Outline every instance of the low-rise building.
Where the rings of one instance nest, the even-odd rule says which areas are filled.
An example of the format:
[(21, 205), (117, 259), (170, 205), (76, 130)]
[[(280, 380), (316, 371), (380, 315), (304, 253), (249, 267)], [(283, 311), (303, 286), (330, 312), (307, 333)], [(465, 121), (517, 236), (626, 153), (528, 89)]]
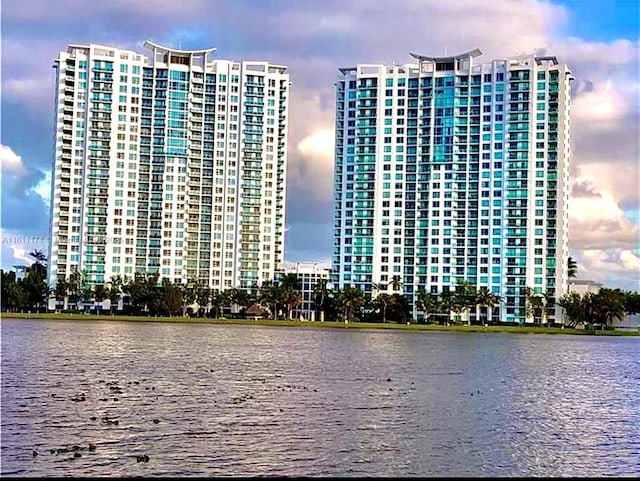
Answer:
[(286, 274), (296, 274), (300, 283), (300, 291), (302, 298), (302, 303), (294, 308), (292, 314), (293, 318), (298, 318), (312, 321), (316, 320), (316, 307), (313, 294), (319, 280), (324, 279), (329, 280), (330, 269), (317, 262), (284, 262), (281, 267), (275, 274), (275, 279), (278, 280)]

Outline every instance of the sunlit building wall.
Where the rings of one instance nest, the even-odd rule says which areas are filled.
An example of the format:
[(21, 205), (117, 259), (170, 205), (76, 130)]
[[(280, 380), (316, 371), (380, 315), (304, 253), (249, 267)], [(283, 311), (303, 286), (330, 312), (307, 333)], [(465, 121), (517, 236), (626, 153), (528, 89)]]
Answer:
[(146, 42), (150, 55), (101, 45), (70, 45), (53, 63), (56, 70), (55, 154), (53, 161), (49, 282), (52, 286), (75, 270), (83, 270), (90, 285), (107, 283), (115, 275), (132, 278), (136, 272), (158, 273), (160, 277), (183, 283), (197, 278), (216, 290), (233, 287), (250, 288), (273, 276), (276, 267), (283, 262), (289, 83), (288, 68), (262, 61), (232, 61), (213, 58), (215, 49), (182, 51)]
[[(454, 288), (459, 280), (486, 287), (504, 299), (500, 307), (493, 309), (493, 319), (505, 322), (533, 322), (527, 314), (526, 288), (558, 298), (567, 290), (570, 105), (570, 71), (553, 56), (517, 56), (481, 63), (479, 49), (459, 55), (443, 58), (411, 54), (417, 62), (405, 65), (362, 64), (340, 69), (336, 84), (336, 140), (334, 186), (334, 234), (332, 278), (338, 287), (353, 285), (375, 295), (373, 283), (390, 283), (395, 276), (400, 276), (403, 292), (413, 303), (419, 290), (437, 294)], [(549, 319), (560, 321), (559, 309)]]

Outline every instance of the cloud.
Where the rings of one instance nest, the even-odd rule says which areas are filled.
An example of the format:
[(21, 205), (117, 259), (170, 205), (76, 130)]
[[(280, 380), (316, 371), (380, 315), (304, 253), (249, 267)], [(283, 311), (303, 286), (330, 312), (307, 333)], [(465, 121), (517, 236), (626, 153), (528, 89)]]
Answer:
[(577, 258), (578, 264), (578, 277), (581, 279), (590, 279), (603, 283), (606, 287), (613, 286), (636, 291), (640, 290), (640, 255), (637, 251), (629, 250), (601, 249), (587, 249), (580, 252)]
[(1, 194), (2, 204), (2, 228), (30, 234), (42, 234), (48, 230), (49, 209), (46, 207), (44, 199), (34, 189), (38, 188), (40, 183), (47, 176), (41, 171), (28, 166), (24, 163), (22, 157), (15, 153), (9, 146), (0, 145), (1, 178), (2, 190)]
[(33, 263), (33, 259), (27, 255), (27, 250), (23, 247), (16, 245), (11, 245), (10, 247), (12, 251), (13, 257), (15, 259), (23, 262), (29, 265)]
[(607, 80), (604, 84), (597, 85), (593, 90), (583, 93), (577, 97), (572, 106), (572, 113), (574, 121), (596, 122), (601, 126), (610, 125), (610, 122), (624, 118), (628, 111), (632, 106), (626, 102), (623, 94), (616, 88), (611, 80)]
[[(182, 48), (218, 47), (217, 58), (262, 59), (288, 66), (291, 80), (288, 183), (286, 220), (292, 229), (287, 233), (287, 254), (326, 258), (331, 251), (334, 105), (337, 68), (362, 63), (410, 62), (409, 52), (433, 55), (466, 51), (478, 47), (486, 54), (480, 60), (489, 61), (500, 56), (538, 51), (557, 56), (560, 62), (568, 64), (575, 77), (572, 106), (571, 231), (572, 252), (579, 259), (583, 250), (603, 252), (615, 245), (615, 254), (598, 264), (620, 280), (629, 264), (621, 253), (633, 250), (637, 221), (624, 213), (639, 207), (638, 83), (639, 40), (596, 41), (563, 35), (572, 17), (569, 8), (547, 0), (458, 0), (450, 3), (439, 0), (324, 0), (320, 2), (292, 2), (287, 0), (215, 2), (200, 0), (119, 0), (100, 3), (89, 0), (25, 0), (3, 4), (2, 141), (21, 153), (24, 172), (16, 177), (10, 197), (21, 200), (14, 207), (26, 207), (25, 198), (40, 202), (40, 210), (33, 205), (36, 220), (45, 209), (38, 192), (46, 192), (43, 173), (51, 164), (54, 79), (51, 66), (58, 53), (70, 43), (97, 43), (130, 48), (146, 54), (141, 42), (148, 39)], [(3, 178), (3, 224), (29, 226), (31, 220), (5, 216), (5, 182)], [(47, 223), (35, 220), (41, 231)]]
[(312, 195), (316, 199), (326, 201), (332, 199), (333, 185), (333, 170), (335, 134), (333, 130), (322, 129), (314, 132), (302, 139), (297, 145), (290, 164), (288, 187), (297, 190), (306, 195)]

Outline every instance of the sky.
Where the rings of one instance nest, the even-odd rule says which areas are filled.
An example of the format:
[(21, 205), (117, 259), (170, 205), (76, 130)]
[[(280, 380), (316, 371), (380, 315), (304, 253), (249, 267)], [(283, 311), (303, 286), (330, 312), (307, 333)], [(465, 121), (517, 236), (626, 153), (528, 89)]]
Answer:
[(48, 251), (50, 177), (53, 155), (54, 90), (53, 61), (68, 44), (104, 44), (145, 53), (144, 40), (182, 49), (217, 47), (218, 58), (234, 60), (264, 60), (287, 66), (291, 77), (285, 260), (330, 263), (332, 244), (332, 196), (335, 82), (338, 68), (363, 63), (410, 63), (410, 52), (436, 56), (481, 49), (484, 62), (503, 56), (537, 52), (553, 55), (570, 67), (575, 77), (571, 110), (570, 253), (578, 264), (578, 278), (599, 281), (608, 286), (640, 291), (640, 128), (639, 13), (637, 1), (565, 0), (453, 0), (103, 0), (4, 0), (1, 13), (1, 97), (0, 124), (2, 269), (31, 262), (26, 253), (35, 248)]

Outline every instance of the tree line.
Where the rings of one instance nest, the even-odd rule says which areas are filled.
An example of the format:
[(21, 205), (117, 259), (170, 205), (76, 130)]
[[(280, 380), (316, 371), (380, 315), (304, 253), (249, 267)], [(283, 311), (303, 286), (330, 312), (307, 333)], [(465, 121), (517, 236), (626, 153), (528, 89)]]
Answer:
[[(84, 271), (73, 271), (67, 279), (60, 279), (54, 287), (46, 284), (46, 258), (42, 252), (36, 250), (28, 254), (35, 259), (23, 279), (17, 280), (15, 272), (2, 272), (2, 308), (10, 313), (28, 310), (46, 310), (49, 296), (55, 297), (58, 307), (70, 312), (85, 310), (133, 315), (219, 317), (223, 316), (240, 317), (252, 316), (279, 319), (292, 319), (296, 310), (302, 303), (300, 278), (292, 272), (278, 278), (264, 283), (252, 292), (237, 288), (222, 290), (211, 289), (198, 279), (185, 284), (175, 283), (154, 273), (137, 273), (129, 279), (114, 275), (106, 284), (89, 285)], [(346, 286), (342, 289), (329, 289), (327, 279), (320, 279), (315, 286), (312, 295), (316, 320), (356, 322), (412, 322), (413, 307), (408, 298), (401, 293), (402, 283), (400, 276), (394, 276), (389, 283), (374, 283), (372, 296), (353, 286)], [(624, 319), (626, 315), (640, 312), (640, 293), (603, 287), (597, 294), (591, 293), (581, 296), (573, 291), (557, 299), (527, 287), (525, 291), (527, 316), (537, 325), (549, 325), (549, 317), (555, 314), (555, 305), (563, 308), (565, 326), (574, 327), (580, 323), (610, 325), (613, 321)], [(421, 322), (444, 324), (456, 323), (485, 325), (499, 323), (499, 306), (504, 300), (484, 286), (479, 288), (469, 282), (461, 281), (451, 289), (439, 293), (417, 292), (415, 300), (415, 309), (422, 314)], [(569, 272), (573, 278), (576, 272), (575, 261), (569, 258)], [(108, 311), (102, 308), (105, 299), (109, 301)]]

